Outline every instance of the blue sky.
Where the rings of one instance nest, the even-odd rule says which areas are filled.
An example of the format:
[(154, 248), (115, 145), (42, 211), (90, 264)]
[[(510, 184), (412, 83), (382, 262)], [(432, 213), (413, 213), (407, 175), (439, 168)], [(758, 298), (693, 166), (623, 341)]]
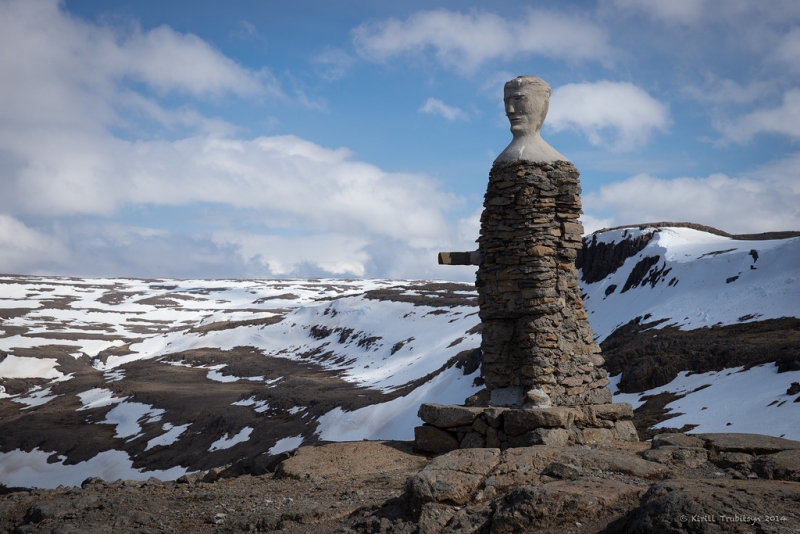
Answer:
[(658, 220), (691, 221), (738, 233), (800, 228), (800, 3), (795, 1), (705, 0), (599, 0), (595, 2), (434, 2), (298, 1), (290, 3), (243, 1), (0, 0), (0, 273), (152, 277), (381, 277), (473, 280), (472, 269), (437, 266), (437, 250), (472, 250), (491, 161), (511, 139), (501, 103), (503, 82), (518, 75), (538, 75), (550, 83), (554, 93), (542, 136), (582, 172), (585, 229)]

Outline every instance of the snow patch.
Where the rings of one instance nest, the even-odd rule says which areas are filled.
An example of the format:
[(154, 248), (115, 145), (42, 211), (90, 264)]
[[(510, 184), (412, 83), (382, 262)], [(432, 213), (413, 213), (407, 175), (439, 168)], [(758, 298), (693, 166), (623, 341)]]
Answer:
[(165, 423), (161, 428), (167, 432), (159, 436), (148, 441), (145, 451), (149, 450), (157, 446), (169, 446), (176, 442), (191, 424), (192, 423), (176, 426), (173, 427), (170, 423)]
[(268, 454), (272, 455), (276, 455), (286, 451), (292, 450), (298, 448), (302, 443), (304, 438), (301, 434), (297, 436), (284, 438), (277, 441), (273, 447), (269, 449)]
[(367, 406), (351, 412), (345, 412), (339, 406), (319, 418), (319, 425), (316, 432), (321, 440), (332, 441), (383, 440), (414, 440), (414, 427), (423, 424), (417, 415), (421, 403), (462, 404), (466, 398), (474, 394), (484, 386), (473, 386), (474, 379), (479, 376), (479, 369), (470, 375), (464, 375), (461, 369), (451, 367), (406, 395), (387, 402)]
[(115, 437), (122, 438), (138, 435), (141, 431), (141, 427), (140, 422), (145, 423), (157, 422), (165, 411), (161, 409), (156, 409), (149, 405), (133, 402), (121, 402), (106, 414), (106, 419), (101, 423), (117, 425)]
[(209, 449), (209, 453), (218, 450), (228, 449), (239, 443), (248, 441), (253, 430), (253, 427), (245, 427), (239, 432), (231, 437), (223, 437), (214, 442)]
[(155, 471), (147, 471), (133, 468), (133, 462), (126, 452), (116, 450), (104, 451), (86, 461), (73, 465), (63, 465), (64, 457), (59, 455), (59, 461), (49, 464), (48, 459), (53, 453), (35, 449), (30, 452), (16, 450), (0, 454), (0, 482), (9, 487), (29, 487), (54, 489), (60, 485), (71, 486), (79, 486), (87, 477), (98, 477), (107, 481), (122, 479), (131, 480), (146, 480), (152, 476), (164, 480), (174, 480), (187, 473), (185, 468), (177, 466), (167, 470)]
[(5, 378), (49, 378), (54, 379), (64, 377), (64, 374), (54, 368), (58, 365), (57, 359), (49, 358), (44, 358), (22, 357), (8, 354), (0, 363), (0, 377)]

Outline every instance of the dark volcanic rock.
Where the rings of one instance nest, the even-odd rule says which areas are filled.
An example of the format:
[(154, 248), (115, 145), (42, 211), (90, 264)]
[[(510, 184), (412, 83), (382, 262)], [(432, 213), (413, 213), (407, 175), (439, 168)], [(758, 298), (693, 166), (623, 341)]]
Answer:
[(630, 234), (618, 243), (598, 243), (596, 234), (584, 238), (583, 247), (579, 252), (576, 261), (576, 267), (581, 270), (581, 280), (588, 284), (599, 281), (612, 274), (624, 264), (627, 259), (636, 255), (648, 244), (655, 232), (643, 234), (634, 238)]
[(800, 524), (800, 484), (781, 482), (727, 480), (716, 481), (699, 480), (670, 480), (653, 485), (647, 492), (642, 500), (642, 506), (633, 512), (626, 528), (619, 530), (630, 534), (639, 534), (693, 532), (776, 532), (793, 532)]
[(788, 371), (800, 365), (800, 318), (784, 318), (684, 331), (672, 326), (657, 329), (658, 336), (654, 338), (652, 328), (659, 324), (634, 321), (619, 328), (602, 342), (601, 346), (609, 374), (613, 376), (623, 373), (618, 386), (620, 391), (627, 393), (641, 392), (667, 384), (675, 378), (681, 370), (702, 373), (740, 366), (748, 367), (775, 362), (779, 372)]
[(637, 501), (642, 490), (638, 487), (611, 480), (590, 480), (585, 481), (558, 481), (540, 486), (525, 486), (511, 492), (505, 499), (500, 502), (492, 520), (490, 533), (498, 534), (540, 531), (540, 529), (560, 525), (580, 523), (587, 516), (605, 515), (610, 511), (623, 512)]

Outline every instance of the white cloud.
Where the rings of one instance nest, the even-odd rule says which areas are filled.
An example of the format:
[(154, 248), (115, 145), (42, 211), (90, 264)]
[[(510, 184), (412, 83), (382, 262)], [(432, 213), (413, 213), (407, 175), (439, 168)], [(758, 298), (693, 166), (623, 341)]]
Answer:
[(737, 119), (727, 121), (719, 120), (714, 123), (715, 127), (723, 133), (727, 139), (740, 143), (749, 142), (755, 135), (764, 133), (785, 135), (795, 139), (800, 139), (800, 89), (791, 89), (784, 93), (781, 105), (776, 107), (756, 110)]
[(508, 19), (482, 10), (465, 13), (442, 10), (414, 12), (406, 21), (393, 19), (365, 24), (353, 29), (353, 38), (357, 51), (365, 58), (376, 61), (385, 61), (399, 55), (411, 53), (420, 53), (430, 48), (441, 63), (460, 72), (471, 72), (488, 61), (501, 59), (506, 60), (523, 55), (536, 55), (563, 60), (592, 60), (609, 61), (614, 55), (605, 30), (583, 17), (542, 10), (527, 9), (518, 17)]
[(704, 86), (686, 86), (683, 91), (690, 97), (700, 102), (709, 103), (717, 105), (734, 104), (740, 105), (752, 103), (769, 91), (769, 84), (763, 80), (751, 80), (745, 85), (729, 79), (721, 79), (709, 74)]
[(654, 19), (661, 20), (671, 23), (678, 23), (690, 25), (699, 22), (703, 14), (706, 0), (613, 0), (614, 4), (620, 8), (640, 10), (646, 12)]
[(36, 274), (36, 269), (43, 263), (63, 261), (67, 256), (67, 251), (54, 237), (30, 228), (20, 221), (7, 215), (0, 214), (0, 272), (20, 274)]
[[(94, 104), (106, 107), (118, 84), (126, 80), (141, 82), (161, 93), (174, 91), (204, 97), (214, 97), (229, 93), (246, 96), (279, 94), (280, 90), (268, 71), (256, 72), (241, 67), (195, 35), (178, 33), (165, 25), (144, 33), (135, 25), (128, 31), (115, 28), (97, 26), (72, 17), (62, 10), (59, 2), (54, 0), (12, 1), (0, 3), (0, 48), (15, 51), (2, 57), (3, 74), (0, 89), (4, 98), (13, 97), (17, 105), (26, 104), (19, 112), (29, 112), (31, 107), (42, 106), (40, 114), (44, 116), (64, 116), (66, 104), (82, 104), (74, 113), (83, 113)], [(75, 101), (77, 88), (92, 99), (87, 102)]]
[[(642, 174), (601, 187), (600, 191), (584, 194), (583, 205), (590, 218), (602, 219), (601, 227), (662, 221), (691, 222), (708, 225), (732, 233), (749, 233), (800, 229), (800, 153), (792, 157), (734, 178), (721, 174), (713, 174), (707, 177), (685, 177), (673, 179), (664, 179)], [(603, 218), (603, 214), (613, 214)]]
[(231, 231), (214, 232), (212, 239), (216, 244), (233, 245), (244, 261), (263, 265), (271, 275), (278, 276), (290, 275), (310, 266), (327, 273), (339, 276), (365, 277), (367, 274), (366, 265), (370, 260), (370, 256), (365, 249), (369, 244), (369, 240), (364, 237), (342, 234), (329, 234), (325, 233), (306, 236), (289, 237), (273, 235), (260, 235)]
[[(445, 243), (459, 242), (458, 229), (445, 218), (446, 209), (463, 205), (464, 199), (442, 191), (434, 181), (423, 175), (384, 172), (378, 167), (355, 160), (347, 148), (332, 149), (292, 136), (237, 138), (234, 126), (205, 116), (185, 104), (175, 109), (162, 104), (165, 92), (184, 98), (216, 97), (227, 93), (255, 99), (279, 93), (267, 75), (240, 67), (198, 37), (162, 27), (145, 33), (135, 27), (127, 32), (82, 21), (64, 12), (57, 1), (0, 1), (0, 50), (14, 50), (15, 54), (0, 54), (0, 227), (0, 271), (139, 276), (226, 276), (283, 275), (416, 276), (437, 277), (436, 250)], [(191, 220), (185, 233), (136, 226), (124, 214), (183, 206), (182, 217), (202, 219), (200, 225)], [(169, 128), (185, 128), (190, 134), (172, 141), (159, 134), (137, 140), (136, 114)], [(202, 208), (220, 216), (212, 221), (203, 218)], [(120, 128), (132, 134), (124, 139), (112, 133)], [(247, 231), (234, 224), (243, 219)]]
[(800, 71), (800, 28), (794, 27), (782, 37), (778, 45), (770, 57), (773, 61), (778, 61), (783, 63), (793, 71)]
[[(761, 32), (769, 26), (782, 27), (800, 17), (800, 5), (794, 0), (773, 0), (766, 2), (759, 0), (672, 0), (668, 1), (658, 0), (608, 0), (604, 3), (609, 3), (618, 9), (646, 13), (651, 19), (670, 24), (678, 24), (708, 32), (710, 26), (718, 24), (738, 26), (746, 33), (751, 29)], [(752, 33), (745, 38), (749, 40)], [(740, 34), (736, 38), (745, 37)]]
[(576, 130), (584, 134), (592, 145), (606, 146), (619, 151), (629, 150), (646, 142), (649, 135), (655, 130), (666, 131), (671, 122), (667, 105), (657, 100), (640, 88), (628, 82), (612, 82), (606, 80), (593, 83), (564, 84), (553, 91), (550, 108), (545, 125), (555, 131)]
[(449, 121), (462, 120), (468, 120), (469, 118), (466, 112), (456, 107), (452, 107), (445, 104), (440, 100), (430, 97), (426, 101), (418, 110), (420, 112), (436, 115), (440, 115)]
[(356, 59), (348, 54), (342, 49), (327, 47), (319, 54), (311, 60), (317, 67), (317, 72), (325, 79), (329, 81), (333, 81), (344, 77), (347, 72), (354, 64)]

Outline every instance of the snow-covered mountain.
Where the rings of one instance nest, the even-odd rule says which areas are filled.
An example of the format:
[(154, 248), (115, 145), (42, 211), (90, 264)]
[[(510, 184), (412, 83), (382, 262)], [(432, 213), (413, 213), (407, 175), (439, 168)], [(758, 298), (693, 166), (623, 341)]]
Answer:
[[(79, 483), (86, 478), (174, 478), (187, 471), (204, 469), (263, 454), (273, 454), (320, 440), (411, 439), (420, 402), (459, 403), (481, 388), (479, 357), (480, 329), (474, 287), (464, 284), (418, 281), (358, 280), (149, 280), (0, 276), (0, 484), (43, 487)], [(696, 426), (697, 431), (757, 432), (800, 439), (800, 404), (786, 391), (800, 376), (800, 238), (773, 240), (738, 240), (691, 228), (663, 227), (614, 230), (588, 237), (581, 258), (584, 298), (591, 323), (623, 391), (615, 398), (647, 409), (659, 398), (669, 415), (684, 414), (654, 424), (671, 427)], [(723, 332), (738, 349), (728, 367), (723, 350), (702, 344)], [(746, 351), (745, 335), (759, 338), (758, 351)], [(688, 358), (694, 345), (715, 355)], [(669, 347), (679, 347), (680, 357), (670, 361)]]
[(635, 227), (608, 231), (586, 238), (581, 260), (585, 307), (615, 383), (626, 393), (618, 393), (615, 402), (630, 402), (641, 411), (649, 397), (651, 404), (664, 406), (670, 418), (655, 425), (704, 432), (735, 432), (758, 433), (800, 439), (800, 391), (788, 394), (792, 384), (800, 380), (800, 237), (781, 239), (737, 239), (690, 227)]

